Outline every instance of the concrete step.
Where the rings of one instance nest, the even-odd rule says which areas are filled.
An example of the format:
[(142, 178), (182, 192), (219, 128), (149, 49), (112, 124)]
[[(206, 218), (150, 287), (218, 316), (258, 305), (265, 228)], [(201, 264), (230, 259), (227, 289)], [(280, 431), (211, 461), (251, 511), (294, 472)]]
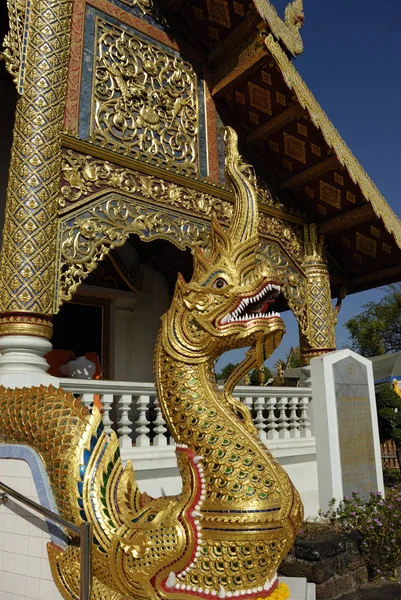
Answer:
[(290, 600), (316, 600), (316, 595), (315, 584), (307, 582), (306, 578), (284, 577), (279, 577), (280, 582), (286, 583), (290, 590)]

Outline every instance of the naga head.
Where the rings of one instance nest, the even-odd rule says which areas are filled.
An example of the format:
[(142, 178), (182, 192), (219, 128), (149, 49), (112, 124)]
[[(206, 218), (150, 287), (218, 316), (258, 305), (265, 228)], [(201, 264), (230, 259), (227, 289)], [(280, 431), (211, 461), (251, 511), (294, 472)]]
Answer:
[(237, 147), (237, 136), (231, 128), (226, 129), (226, 174), (234, 190), (235, 198), (234, 212), (228, 229), (223, 229), (215, 218), (211, 223), (211, 250), (208, 256), (198, 247), (195, 252), (193, 277), (188, 284), (179, 275), (171, 308), (167, 315), (171, 333), (167, 336), (171, 351), (177, 357), (192, 362), (200, 362), (210, 358), (216, 358), (226, 350), (255, 345), (262, 341), (265, 347), (266, 335), (271, 341), (269, 353), (277, 347), (285, 330), (284, 325), (273, 304), (280, 293), (280, 282), (276, 274), (268, 271), (262, 263), (257, 263), (258, 235), (258, 217), (257, 194), (253, 170), (241, 162)]
[(299, 30), (304, 24), (305, 19), (304, 14), (303, 4), (303, 0), (294, 0), (287, 5), (285, 12), (285, 23), (292, 28)]

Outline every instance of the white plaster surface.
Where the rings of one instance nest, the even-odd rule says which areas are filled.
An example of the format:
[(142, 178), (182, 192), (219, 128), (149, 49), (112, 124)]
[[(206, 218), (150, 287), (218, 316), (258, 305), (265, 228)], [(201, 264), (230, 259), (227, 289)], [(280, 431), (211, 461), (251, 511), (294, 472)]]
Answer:
[[(47, 529), (46, 522), (28, 509), (22, 508), (20, 504), (9, 499), (7, 505), (0, 505), (0, 600), (63, 600), (54, 583), (50, 570), (46, 545), (51, 539)], [(29, 465), (24, 460), (0, 458), (0, 481), (38, 503), (39, 499)]]
[(121, 303), (116, 303), (114, 320), (115, 328), (114, 355), (114, 376), (116, 380), (147, 382), (153, 381), (153, 357), (158, 333), (161, 323), (160, 318), (168, 310), (170, 303), (169, 293), (165, 277), (148, 265), (142, 265), (144, 276), (143, 292), (131, 295), (135, 297), (135, 304), (132, 308)]

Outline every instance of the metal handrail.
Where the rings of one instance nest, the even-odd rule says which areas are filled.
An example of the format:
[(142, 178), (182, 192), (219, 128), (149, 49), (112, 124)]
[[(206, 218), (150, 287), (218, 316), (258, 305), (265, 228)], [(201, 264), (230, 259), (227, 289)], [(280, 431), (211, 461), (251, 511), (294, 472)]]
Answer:
[(48, 519), (68, 529), (72, 532), (80, 536), (80, 600), (91, 600), (92, 582), (93, 577), (92, 570), (92, 550), (93, 530), (92, 523), (88, 522), (82, 523), (80, 527), (66, 520), (52, 511), (27, 498), (15, 490), (0, 481), (0, 488), (4, 493), (0, 495), (0, 499), (3, 503), (7, 502), (8, 496), (13, 498), (37, 512)]

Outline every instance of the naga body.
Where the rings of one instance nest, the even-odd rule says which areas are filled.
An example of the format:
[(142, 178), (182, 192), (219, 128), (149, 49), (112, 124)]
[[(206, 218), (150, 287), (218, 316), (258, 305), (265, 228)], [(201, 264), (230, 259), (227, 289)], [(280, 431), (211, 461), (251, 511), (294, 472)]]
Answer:
[[(195, 251), (193, 276), (189, 284), (179, 277), (170, 309), (163, 317), (155, 354), (155, 377), (160, 407), (177, 446), (177, 459), (182, 479), (182, 491), (178, 496), (153, 499), (139, 492), (131, 463), (122, 468), (117, 437), (104, 435), (100, 412), (95, 407), (91, 414), (73, 397), (61, 390), (46, 388), (0, 391), (0, 432), (7, 443), (27, 443), (39, 453), (45, 465), (60, 514), (77, 525), (89, 520), (94, 524), (94, 599), (198, 600), (210, 597), (287, 598), (286, 590), (278, 588), (277, 571), (279, 564), (292, 545), (302, 517), (302, 507), (298, 495), (286, 473), (259, 440), (248, 409), (231, 396), (235, 383), (249, 368), (262, 363), (281, 341), (285, 326), (271, 306), (280, 292), (279, 281), (256, 260), (258, 243), (256, 189), (249, 169), (241, 163), (237, 150), (235, 133), (228, 130), (226, 170), (236, 196), (234, 215), (227, 231), (214, 221), (211, 228), (211, 251), (206, 257), (200, 249)], [(66, 600), (79, 599), (79, 543), (72, 537), (65, 549), (49, 544), (48, 550), (53, 576), (60, 592)], [(214, 371), (215, 360), (227, 349), (252, 346), (243, 364), (231, 377), (222, 392), (217, 387)]]

